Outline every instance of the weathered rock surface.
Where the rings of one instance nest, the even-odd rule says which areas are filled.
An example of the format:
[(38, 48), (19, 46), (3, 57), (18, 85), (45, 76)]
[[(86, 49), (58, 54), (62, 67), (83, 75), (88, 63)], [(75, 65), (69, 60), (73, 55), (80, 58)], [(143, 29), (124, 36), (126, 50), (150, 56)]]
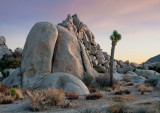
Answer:
[(144, 70), (136, 69), (135, 72), (136, 74), (147, 77), (148, 79), (148, 76), (152, 75), (156, 75), (160, 73), (155, 72), (157, 71), (149, 70)]
[(135, 68), (140, 67), (140, 65), (134, 62), (131, 62), (130, 65)]
[(0, 60), (3, 56), (4, 55), (12, 55), (12, 53), (8, 48), (6, 45), (6, 40), (4, 36), (0, 36)]
[(115, 73), (113, 73), (113, 77), (114, 79), (119, 81), (122, 80), (123, 80), (123, 74)]
[(76, 92), (76, 93), (81, 95), (84, 94), (89, 94), (89, 93), (88, 89), (80, 79), (73, 75), (66, 73), (52, 73), (52, 74), (45, 76), (47, 77), (43, 80), (43, 84), (40, 84), (42, 85), (38, 88), (41, 89), (50, 87), (53, 88), (60, 88), (68, 92), (68, 91), (72, 91), (72, 90)]
[(0, 45), (5, 45), (6, 41), (5, 37), (4, 36), (0, 36)]
[(22, 58), (21, 68), (22, 76), (23, 74), (22, 80), (22, 84), (24, 88), (27, 87), (32, 87), (32, 84), (36, 83), (38, 81), (43, 77), (37, 75), (44, 73), (50, 74), (51, 72), (52, 64), (52, 60), (54, 52), (54, 50), (58, 35), (58, 32), (56, 26), (55, 26), (50, 23), (46, 22), (40, 22), (35, 24), (28, 35), (24, 48), (22, 55), (23, 59)]
[(147, 60), (146, 62), (153, 63), (159, 63), (160, 61), (160, 54), (158, 55), (153, 57)]
[(9, 76), (2, 81), (2, 85), (3, 84), (10, 87), (17, 86), (21, 86), (22, 82), (22, 76), (20, 70), (20, 68), (16, 68)]
[(140, 84), (145, 82), (146, 78), (142, 76), (130, 76), (130, 81), (137, 84)]
[(57, 26), (58, 32), (58, 38), (56, 44), (55, 52), (54, 53), (53, 62), (52, 73), (59, 72), (63, 72), (72, 74), (80, 78), (83, 78), (84, 72), (83, 64), (80, 51), (81, 51), (81, 49), (78, 42), (77, 38), (70, 32), (65, 28), (60, 26)]

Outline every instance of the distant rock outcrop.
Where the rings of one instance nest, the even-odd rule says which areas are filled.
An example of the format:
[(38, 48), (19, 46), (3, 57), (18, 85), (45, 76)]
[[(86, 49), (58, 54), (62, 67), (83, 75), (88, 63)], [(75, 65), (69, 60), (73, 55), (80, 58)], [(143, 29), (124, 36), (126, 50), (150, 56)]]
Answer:
[(146, 61), (148, 63), (160, 63), (160, 54), (151, 58)]
[(6, 44), (6, 40), (4, 36), (0, 36), (0, 60), (3, 56), (4, 55), (12, 55), (12, 53), (8, 48)]

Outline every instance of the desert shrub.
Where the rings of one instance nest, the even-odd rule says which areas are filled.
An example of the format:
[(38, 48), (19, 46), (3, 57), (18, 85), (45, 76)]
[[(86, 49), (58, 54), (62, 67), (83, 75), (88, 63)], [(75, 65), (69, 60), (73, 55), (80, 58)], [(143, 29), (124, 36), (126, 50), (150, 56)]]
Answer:
[(90, 86), (91, 83), (93, 79), (94, 78), (90, 75), (86, 74), (83, 78), (83, 80), (82, 80), (86, 86)]
[(115, 92), (115, 95), (121, 95), (126, 94), (130, 94), (131, 92), (131, 91), (127, 89), (125, 90), (120, 90)]
[(129, 83), (125, 84), (125, 86), (131, 86), (135, 85), (131, 82), (127, 82)]
[(137, 69), (144, 70), (146, 70), (146, 68), (142, 66), (138, 66), (140, 67), (137, 67)]
[(89, 92), (92, 93), (96, 92), (98, 91), (94, 88), (88, 87)]
[(125, 113), (126, 108), (123, 102), (110, 102), (110, 104), (109, 108), (111, 113)]
[(32, 102), (31, 109), (35, 111), (45, 110), (46, 109), (50, 106), (54, 106), (61, 105), (63, 100), (65, 99), (65, 94), (63, 90), (57, 89), (53, 89), (49, 88), (49, 89), (42, 90), (32, 91), (34, 92), (27, 91), (27, 93), (30, 98)]
[(100, 93), (91, 93), (93, 94), (88, 94), (86, 97), (87, 100), (94, 100), (99, 99), (104, 96)]
[(0, 70), (3, 70), (9, 68), (15, 68), (20, 67), (21, 61), (21, 59), (13, 57), (14, 56), (4, 55), (3, 55), (2, 59), (0, 61)]
[(139, 84), (137, 85), (138, 91), (141, 91), (141, 94), (144, 94), (144, 92), (152, 92), (153, 90), (153, 88), (148, 86), (145, 84)]
[(10, 95), (11, 94), (10, 89), (12, 88), (2, 85), (1, 83), (0, 86), (0, 93), (6, 95)]
[(149, 70), (153, 70), (159, 73), (160, 73), (160, 64), (155, 64), (157, 65), (151, 66), (150, 65)]
[(2, 95), (0, 97), (0, 104), (9, 104), (14, 102), (14, 98), (10, 96), (6, 96)]
[(130, 82), (130, 76), (127, 74), (126, 73), (123, 77), (123, 80), (126, 82)]
[[(105, 75), (101, 75), (97, 77), (96, 76), (96, 81), (99, 85), (99, 87), (103, 89), (105, 87), (109, 87), (110, 85), (110, 76), (107, 72)], [(116, 84), (117, 82), (113, 77), (113, 84)]]
[(66, 98), (71, 100), (76, 99), (80, 98), (79, 97), (79, 95), (74, 91), (69, 91), (71, 92), (66, 92), (65, 94)]
[(158, 80), (156, 79), (149, 79), (145, 81), (145, 83), (154, 87), (157, 85)]
[(11, 90), (11, 96), (15, 96), (16, 95), (16, 91), (15, 88), (11, 88), (10, 92)]
[(135, 98), (133, 96), (127, 95), (115, 95), (117, 96), (113, 96), (112, 99), (114, 102), (121, 102), (126, 103), (127, 102), (131, 102), (135, 101)]
[(0, 69), (0, 73), (1, 72), (3, 77), (5, 78), (9, 76), (9, 72), (8, 70), (6, 74), (4, 71), (5, 70)]
[(15, 89), (16, 93), (16, 97), (19, 99), (23, 99), (24, 97), (22, 91), (23, 90), (17, 89)]
[(100, 73), (105, 73), (106, 71), (103, 67), (98, 65), (98, 66), (95, 67), (95, 70)]

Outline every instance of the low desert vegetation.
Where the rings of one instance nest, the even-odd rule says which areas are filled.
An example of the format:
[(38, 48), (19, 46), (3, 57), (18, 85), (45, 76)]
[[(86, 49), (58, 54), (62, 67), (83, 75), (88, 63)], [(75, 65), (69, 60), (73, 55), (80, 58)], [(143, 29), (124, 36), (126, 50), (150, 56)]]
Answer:
[(99, 73), (106, 73), (106, 71), (103, 67), (98, 65), (98, 66), (95, 67), (95, 70)]
[(13, 57), (14, 56), (4, 55), (3, 55), (2, 59), (0, 61), (0, 69), (2, 70), (10, 68), (15, 68), (20, 67), (21, 61), (21, 59)]
[(145, 84), (138, 84), (137, 87), (139, 92), (140, 90), (141, 94), (144, 94), (146, 92), (152, 92), (153, 90), (153, 88), (149, 86), (148, 86)]
[(109, 108), (110, 112), (111, 113), (125, 113), (126, 108), (124, 103), (122, 102), (115, 102), (111, 101), (110, 104)]
[(25, 98), (23, 97), (23, 93), (22, 93), (21, 89), (16, 88), (12, 88), (5, 86), (1, 84), (0, 85), (0, 104), (8, 104), (12, 103), (17, 99), (21, 99)]
[[(101, 90), (102, 89), (103, 89), (110, 86), (110, 77), (108, 73), (105, 73), (105, 74), (98, 77), (96, 77), (96, 81), (98, 84)], [(113, 80), (113, 84), (116, 85), (117, 83), (117, 82), (114, 78)]]
[(86, 74), (83, 78), (83, 80), (82, 80), (86, 86), (90, 86), (93, 80), (93, 77), (90, 75)]
[(88, 94), (86, 97), (87, 100), (94, 100), (102, 98), (104, 96), (100, 93), (91, 93), (93, 94)]
[(67, 99), (72, 100), (80, 98), (79, 97), (79, 95), (74, 91), (68, 91), (70, 92), (66, 92), (65, 95)]
[(40, 90), (36, 90), (32, 92), (28, 91), (27, 92), (27, 93), (31, 100), (32, 101), (31, 108), (34, 111), (39, 111), (47, 109), (51, 106), (63, 105), (63, 102), (65, 98), (65, 92), (63, 90), (59, 89), (53, 89), (49, 88), (49, 89)]

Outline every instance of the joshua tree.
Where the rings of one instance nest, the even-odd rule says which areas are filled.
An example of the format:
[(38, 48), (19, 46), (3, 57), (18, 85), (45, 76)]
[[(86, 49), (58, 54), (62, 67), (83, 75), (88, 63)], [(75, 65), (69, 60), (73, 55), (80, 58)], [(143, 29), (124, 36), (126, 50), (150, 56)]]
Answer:
[(113, 85), (113, 69), (114, 55), (115, 47), (118, 41), (121, 40), (121, 35), (115, 30), (114, 30), (111, 36), (110, 37), (110, 38), (112, 42), (111, 54), (110, 65), (110, 87), (114, 86)]

